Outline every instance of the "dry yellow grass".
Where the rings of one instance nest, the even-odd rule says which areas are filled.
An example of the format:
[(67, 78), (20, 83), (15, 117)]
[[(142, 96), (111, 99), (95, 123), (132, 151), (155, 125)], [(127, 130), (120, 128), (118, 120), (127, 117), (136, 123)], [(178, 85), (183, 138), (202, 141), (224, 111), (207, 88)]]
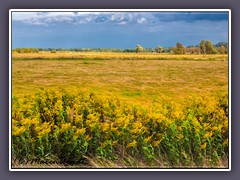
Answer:
[(100, 52), (76, 52), (60, 51), (55, 53), (47, 52), (41, 51), (43, 52), (35, 53), (14, 53), (12, 54), (12, 58), (17, 59), (95, 59), (120, 60), (124, 60), (128, 59), (137, 60), (148, 60), (152, 59), (152, 60), (156, 59), (165, 60), (214, 60), (226, 60), (228, 59), (228, 55), (224, 54), (212, 55), (204, 55), (206, 56), (200, 55), (187, 54), (183, 55), (165, 54), (164, 53), (160, 54), (156, 53), (122, 53)]
[(191, 61), (143, 60), (127, 60), (129, 61), (117, 60), (114, 61), (110, 60), (95, 60), (79, 61), (73, 60), (63, 61), (41, 60), (31, 60), (27, 61), (12, 61), (12, 85), (13, 95), (24, 96), (35, 92), (40, 88), (63, 88), (71, 90), (90, 90), (100, 94), (113, 94), (128, 100), (136, 100), (141, 102), (145, 102), (155, 100), (159, 97), (164, 96), (169, 96), (177, 98), (184, 98), (193, 95), (210, 95), (220, 90), (227, 91), (228, 89), (228, 61)]
[[(140, 160), (135, 159), (131, 156), (127, 156), (129, 160), (133, 163), (133, 166), (129, 167), (125, 161), (126, 160), (120, 159), (115, 162), (92, 157), (85, 157), (88, 162), (88, 164), (68, 165), (66, 165), (58, 163), (51, 163), (53, 164), (45, 163), (39, 163), (35, 162), (29, 163), (20, 163), (16, 161), (12, 163), (12, 168), (15, 169), (41, 169), (45, 168), (52, 169), (60, 169), (69, 168), (73, 169), (90, 168), (106, 168), (104, 169), (111, 168), (123, 168), (121, 169), (130, 168), (149, 168), (149, 165), (146, 164)], [(219, 159), (219, 166), (214, 167), (210, 165), (208, 160), (206, 160), (206, 162), (203, 166), (199, 167), (194, 164), (194, 163), (190, 166), (184, 166), (172, 167), (164, 164), (161, 159), (157, 160), (158, 164), (157, 166), (151, 166), (151, 168), (179, 168), (206, 168), (206, 169), (210, 167), (213, 168), (228, 168), (228, 158), (222, 158), (224, 159)]]

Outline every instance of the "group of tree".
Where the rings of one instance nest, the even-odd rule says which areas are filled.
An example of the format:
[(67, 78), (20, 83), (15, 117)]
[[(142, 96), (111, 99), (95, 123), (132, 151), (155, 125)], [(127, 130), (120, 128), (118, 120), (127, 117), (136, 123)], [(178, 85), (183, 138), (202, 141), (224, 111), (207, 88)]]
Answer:
[(176, 46), (172, 48), (172, 53), (175, 54), (204, 54), (227, 54), (228, 52), (228, 48), (225, 43), (221, 43), (221, 45), (215, 46), (213, 45), (211, 41), (207, 40), (208, 41), (202, 40), (198, 46), (193, 46), (187, 47), (183, 46), (179, 41)]
[(159, 45), (158, 44), (156, 48), (145, 48), (139, 44), (134, 48), (123, 49), (113, 48), (72, 48), (68, 49), (60, 48), (19, 48), (13, 49), (13, 52), (22, 53), (37, 53), (40, 51), (48, 51), (53, 52), (64, 51), (85, 52), (115, 52), (134, 53), (132, 52), (139, 53), (143, 52), (154, 53), (163, 53), (184, 54), (227, 54), (228, 52), (228, 48), (227, 43), (223, 42), (218, 43), (214, 46), (211, 41), (207, 40), (208, 41), (202, 40), (199, 45), (193, 46), (189, 46), (187, 47), (182, 45), (182, 43), (178, 42), (177, 43), (175, 47), (167, 48), (168, 47), (163, 47)]
[(227, 54), (228, 52), (228, 47), (223, 45), (217, 46), (212, 46), (214, 45), (210, 42), (212, 41), (206, 41), (202, 40), (200, 44), (200, 53), (203, 54)]
[(179, 41), (176, 46), (177, 47), (173, 47), (172, 50), (172, 52), (175, 54), (186, 54), (186, 47), (184, 47)]
[(211, 41), (207, 40), (208, 41), (202, 40), (200, 44), (196, 46), (192, 46), (186, 47), (181, 44), (183, 43), (177, 42), (176, 46), (167, 49), (159, 45), (154, 49), (149, 49), (151, 48), (145, 49), (140, 45), (138, 44), (136, 47), (136, 53), (145, 52), (152, 52), (161, 53), (166, 52), (176, 54), (227, 54), (228, 52), (228, 50), (227, 43), (219, 43), (215, 46), (213, 45)]
[(136, 54), (137, 53), (144, 52), (161, 53), (169, 53), (171, 52), (171, 48), (169, 48), (163, 47), (159, 45), (158, 44), (156, 48), (144, 48), (140, 45), (138, 44), (135, 49)]
[(206, 41), (202, 40), (200, 44), (200, 53), (203, 54), (217, 54), (218, 52), (216, 48), (215, 48), (211, 42), (212, 41)]

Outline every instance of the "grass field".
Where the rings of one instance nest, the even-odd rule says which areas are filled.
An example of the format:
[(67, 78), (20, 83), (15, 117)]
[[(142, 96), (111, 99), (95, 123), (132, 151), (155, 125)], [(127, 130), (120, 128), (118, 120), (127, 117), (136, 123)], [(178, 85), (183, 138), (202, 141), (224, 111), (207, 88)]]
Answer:
[(162, 54), (154, 53), (127, 53), (95, 52), (79, 52), (59, 51), (54, 53), (42, 51), (43, 52), (35, 53), (13, 53), (12, 56), (13, 60), (20, 60), (18, 59), (25, 60), (67, 60), (71, 59), (84, 60), (192, 60), (190, 61), (196, 60), (194, 61), (203, 60), (207, 61), (209, 60), (211, 61), (216, 60), (225, 61), (228, 59), (228, 55), (226, 54), (201, 55), (197, 54), (184, 54), (180, 55), (170, 54), (160, 53)]
[[(17, 162), (25, 162), (29, 166), (29, 161), (54, 164), (58, 163), (74, 165), (83, 163), (81, 167), (89, 166), (94, 167), (202, 167), (228, 167), (228, 101), (227, 97), (228, 89), (228, 63), (226, 55), (179, 55), (110, 53), (44, 53), (32, 54), (13, 54), (12, 69), (13, 122), (13, 154)], [(222, 93), (227, 95), (218, 97)], [(16, 166), (23, 167), (16, 162)], [(61, 144), (55, 144), (58, 140)], [(41, 88), (46, 89), (39, 92)]]
[(89, 90), (102, 94), (113, 94), (131, 100), (137, 99), (137, 101), (147, 102), (157, 99), (162, 96), (166, 96), (175, 97), (181, 99), (193, 95), (211, 95), (221, 90), (226, 91), (228, 90), (228, 61), (204, 61), (152, 60), (72, 60), (59, 61), (47, 60), (31, 60), (27, 61), (12, 61), (12, 73), (13, 95), (26, 95), (33, 92), (42, 87), (53, 88), (57, 88)]

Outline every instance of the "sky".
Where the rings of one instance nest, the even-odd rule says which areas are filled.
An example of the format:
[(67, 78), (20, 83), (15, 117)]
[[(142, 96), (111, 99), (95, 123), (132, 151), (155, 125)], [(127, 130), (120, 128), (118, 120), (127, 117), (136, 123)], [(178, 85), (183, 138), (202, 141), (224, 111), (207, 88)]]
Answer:
[(138, 43), (145, 48), (154, 48), (158, 45), (165, 47), (170, 47), (175, 46), (177, 42), (181, 42), (184, 46), (195, 45), (199, 44), (203, 40), (210, 40), (214, 44), (228, 41), (228, 12), (41, 12), (12, 12), (12, 48), (21, 48), (25, 47), (32, 48), (119, 48), (123, 49), (130, 48), (135, 48)]

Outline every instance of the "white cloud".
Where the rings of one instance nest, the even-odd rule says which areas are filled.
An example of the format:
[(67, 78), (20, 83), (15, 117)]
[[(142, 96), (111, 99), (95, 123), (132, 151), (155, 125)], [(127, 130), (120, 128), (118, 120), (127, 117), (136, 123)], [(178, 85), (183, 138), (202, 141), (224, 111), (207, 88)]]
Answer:
[(137, 18), (137, 23), (142, 24), (146, 22), (146, 19), (142, 17), (138, 19)]
[(26, 24), (37, 25), (51, 25), (63, 22), (70, 24), (75, 24), (98, 23), (108, 23), (117, 25), (136, 24), (142, 25), (140, 24), (158, 25), (162, 22), (179, 22), (177, 21), (186, 22), (194, 22), (197, 20), (209, 20), (200, 18), (206, 18), (209, 16), (201, 16), (199, 19), (199, 14), (179, 13), (149, 12), (44, 12), (38, 12), (12, 12), (12, 19), (16, 21), (20, 21)]
[(12, 19), (15, 20), (19, 21), (26, 20), (33, 18), (37, 18), (38, 17), (37, 13), (33, 12), (12, 12)]
[(105, 12), (12, 12), (12, 19), (15, 20), (25, 20), (34, 18), (38, 19), (52, 17), (69, 17), (82, 16), (93, 15), (108, 14)]
[[(12, 20), (19, 21), (20, 21), (27, 24), (38, 25), (47, 25), (54, 24), (60, 22), (64, 22), (73, 24), (77, 24), (94, 23), (94, 22), (101, 23), (105, 22), (112, 23), (119, 25), (123, 25), (129, 23), (135, 23), (142, 24), (148, 21), (144, 18), (145, 16), (149, 19), (150, 17), (150, 19), (154, 18), (154, 16), (150, 14), (144, 13), (138, 12), (140, 13), (132, 12), (133, 13), (125, 12), (13, 12), (12, 15)], [(102, 17), (102, 22), (101, 20)]]

